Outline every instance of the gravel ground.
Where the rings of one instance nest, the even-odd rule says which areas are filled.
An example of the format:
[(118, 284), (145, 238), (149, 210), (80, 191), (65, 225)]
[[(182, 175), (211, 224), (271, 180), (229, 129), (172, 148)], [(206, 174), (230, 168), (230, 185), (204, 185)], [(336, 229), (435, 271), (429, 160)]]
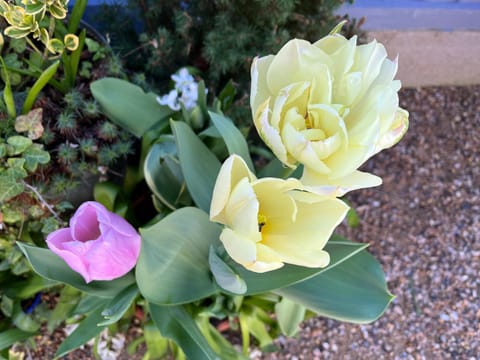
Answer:
[(361, 217), (361, 225), (354, 229), (342, 228), (339, 232), (353, 240), (370, 243), (370, 250), (382, 264), (388, 280), (390, 291), (397, 296), (381, 319), (369, 325), (354, 325), (320, 318), (307, 321), (295, 339), (280, 339), (276, 342), (282, 350), (274, 354), (264, 354), (257, 357), (265, 360), (286, 359), (480, 359), (480, 125), (480, 86), (412, 89), (403, 90), (400, 95), (401, 106), (410, 111), (410, 128), (406, 136), (397, 146), (378, 155), (369, 161), (365, 168), (383, 178), (384, 184), (378, 188), (358, 191), (349, 198)]
[[(352, 240), (370, 243), (370, 250), (383, 265), (391, 292), (397, 296), (384, 315), (371, 325), (354, 325), (320, 318), (307, 321), (295, 339), (280, 338), (276, 341), (279, 351), (263, 354), (257, 350), (252, 353), (252, 358), (265, 360), (288, 359), (465, 359), (480, 359), (480, 130), (480, 86), (411, 89), (402, 90), (400, 95), (402, 106), (410, 112), (410, 130), (400, 144), (378, 155), (366, 164), (365, 169), (382, 177), (385, 183), (379, 188), (357, 191), (348, 198), (361, 216), (361, 225), (354, 229), (342, 227), (339, 232)], [(33, 359), (46, 359), (53, 355), (59, 339), (49, 335), (37, 338), (38, 351), (33, 353)], [(94, 359), (87, 349), (69, 353), (68, 359)]]

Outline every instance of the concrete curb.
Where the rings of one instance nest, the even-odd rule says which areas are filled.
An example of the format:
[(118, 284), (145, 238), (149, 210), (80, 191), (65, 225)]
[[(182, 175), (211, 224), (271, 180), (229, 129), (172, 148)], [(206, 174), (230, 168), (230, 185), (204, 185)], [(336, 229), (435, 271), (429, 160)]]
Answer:
[(368, 33), (370, 40), (374, 38), (385, 45), (391, 60), (399, 54), (399, 70), (396, 78), (401, 79), (403, 87), (416, 87), (442, 85), (467, 85), (480, 84), (480, 31), (456, 31), (452, 32), (432, 31), (407, 31), (387, 30), (385, 31), (372, 31)]

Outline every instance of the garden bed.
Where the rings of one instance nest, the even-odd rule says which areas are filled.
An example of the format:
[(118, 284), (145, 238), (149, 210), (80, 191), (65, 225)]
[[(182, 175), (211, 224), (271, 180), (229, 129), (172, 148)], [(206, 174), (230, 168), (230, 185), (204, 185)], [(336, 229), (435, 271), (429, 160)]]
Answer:
[[(392, 149), (379, 154), (366, 164), (366, 169), (382, 177), (385, 183), (380, 187), (358, 191), (348, 198), (356, 208), (361, 220), (359, 227), (338, 229), (340, 233), (355, 241), (370, 243), (370, 250), (382, 263), (389, 282), (389, 289), (397, 297), (383, 316), (371, 325), (355, 325), (319, 318), (306, 321), (296, 339), (279, 338), (276, 342), (278, 350), (273, 353), (252, 352), (252, 359), (330, 359), (453, 358), (472, 359), (480, 353), (480, 343), (477, 330), (480, 319), (480, 306), (478, 301), (480, 264), (480, 138), (478, 130), (480, 122), (480, 86), (412, 89), (401, 90), (401, 106), (410, 111), (410, 128), (404, 139)], [(64, 335), (60, 332), (35, 337), (38, 348), (29, 352), (32, 359), (52, 358)], [(80, 360), (94, 358), (87, 347), (73, 352), (64, 358)], [(141, 334), (135, 327), (127, 334), (127, 345)], [(119, 359), (142, 359), (141, 351), (132, 357), (124, 353)]]

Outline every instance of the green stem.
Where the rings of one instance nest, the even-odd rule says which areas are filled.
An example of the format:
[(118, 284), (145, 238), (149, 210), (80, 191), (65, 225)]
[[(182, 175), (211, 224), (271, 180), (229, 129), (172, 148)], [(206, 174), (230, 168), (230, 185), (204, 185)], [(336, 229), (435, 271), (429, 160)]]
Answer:
[(26, 40), (29, 45), (39, 54), (43, 57), (46, 58), (43, 55), (41, 50), (36, 47), (36, 45), (27, 37), (26, 36)]

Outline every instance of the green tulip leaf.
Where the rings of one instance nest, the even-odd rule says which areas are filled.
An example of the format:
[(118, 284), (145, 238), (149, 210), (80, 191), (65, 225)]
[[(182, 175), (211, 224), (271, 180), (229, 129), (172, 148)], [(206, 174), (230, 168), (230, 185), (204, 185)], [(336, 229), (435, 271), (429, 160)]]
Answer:
[[(144, 172), (145, 180), (151, 190), (155, 195), (164, 204), (171, 209), (175, 210), (185, 197), (181, 196), (186, 192), (185, 183), (180, 163), (176, 157), (177, 155), (175, 140), (172, 136), (162, 136), (159, 142), (153, 145), (147, 155), (144, 164)], [(190, 205), (191, 201), (187, 201), (184, 205)]]
[(104, 297), (113, 297), (127, 287), (134, 283), (135, 279), (131, 273), (117, 279), (109, 281), (93, 281), (87, 284), (82, 276), (73, 270), (58, 256), (46, 248), (41, 248), (17, 242), (17, 244), (27, 258), (33, 268), (33, 270), (44, 278), (68, 284), (78, 289), (97, 296)]
[(31, 337), (35, 335), (35, 332), (26, 332), (19, 329), (10, 329), (0, 332), (0, 350), (3, 350), (9, 347), (15, 343), (24, 341)]
[(385, 310), (394, 297), (388, 292), (384, 273), (379, 263), (374, 257), (364, 250), (333, 268), (323, 272), (309, 279), (291, 286), (273, 291), (325, 317), (355, 323), (368, 323), (377, 319)]
[(91, 83), (90, 88), (93, 96), (100, 104), (105, 114), (116, 124), (129, 131), (138, 137), (141, 137), (148, 130), (161, 124), (166, 121), (173, 112), (169, 107), (160, 105), (157, 101), (154, 93), (146, 93), (139, 87), (124, 80), (113, 78), (104, 78)]
[(200, 331), (192, 316), (181, 306), (160, 306), (153, 304), (149, 304), (150, 312), (154, 322), (163, 336), (171, 339), (177, 343), (185, 354), (188, 359), (203, 360), (221, 360), (220, 356), (216, 354), (206, 340), (204, 336)]
[(246, 292), (247, 288), (245, 281), (228, 266), (216, 253), (212, 245), (210, 248), (208, 261), (212, 272), (216, 282), (220, 287), (232, 293), (237, 294), (243, 294)]
[(227, 147), (229, 154), (236, 154), (242, 157), (252, 172), (254, 169), (249, 150), (248, 145), (244, 137), (240, 131), (233, 123), (231, 120), (223, 116), (213, 112), (209, 112), (210, 117), (214, 125), (222, 137)]
[(210, 150), (191, 129), (187, 124), (177, 121), (171, 121), (171, 125), (176, 139), (178, 155), (187, 187), (192, 198), (198, 207), (204, 211), (209, 212), (211, 199), (216, 180), (217, 175), (220, 170), (221, 163)]
[(208, 215), (199, 209), (191, 207), (186, 207), (175, 211), (151, 227), (141, 229), (142, 245), (136, 268), (136, 278), (141, 294), (150, 302), (165, 305), (172, 305), (192, 302), (209, 296), (215, 293), (216, 289), (211, 277), (208, 261), (209, 248), (211, 244), (218, 245), (220, 227), (209, 221)]
[(138, 290), (137, 285), (133, 284), (123, 290), (114, 298), (110, 302), (107, 307), (103, 310), (101, 314), (105, 319), (96, 325), (100, 326), (104, 326), (113, 324), (120, 320), (121, 318), (130, 307), (132, 303), (138, 294)]
[(247, 270), (242, 266), (230, 260), (228, 263), (235, 273), (239, 275), (247, 284), (247, 288), (246, 295), (252, 295), (266, 292), (291, 285), (309, 278), (333, 268), (354, 255), (366, 248), (368, 244), (355, 243), (344, 239), (334, 234), (324, 248), (330, 255), (330, 264), (324, 268), (310, 268), (286, 264), (280, 269), (264, 273), (258, 273)]
[(275, 314), (280, 328), (283, 334), (289, 337), (293, 337), (299, 331), (299, 326), (304, 319), (306, 311), (306, 308), (302, 305), (295, 302), (286, 297), (285, 296), (282, 300), (275, 305)]
[(96, 326), (103, 318), (101, 314), (103, 308), (98, 308), (91, 313), (84, 319), (80, 322), (78, 327), (65, 339), (56, 352), (55, 357), (58, 358), (63, 356), (75, 349), (81, 346), (87, 342), (91, 339), (95, 337), (102, 331), (105, 326)]

